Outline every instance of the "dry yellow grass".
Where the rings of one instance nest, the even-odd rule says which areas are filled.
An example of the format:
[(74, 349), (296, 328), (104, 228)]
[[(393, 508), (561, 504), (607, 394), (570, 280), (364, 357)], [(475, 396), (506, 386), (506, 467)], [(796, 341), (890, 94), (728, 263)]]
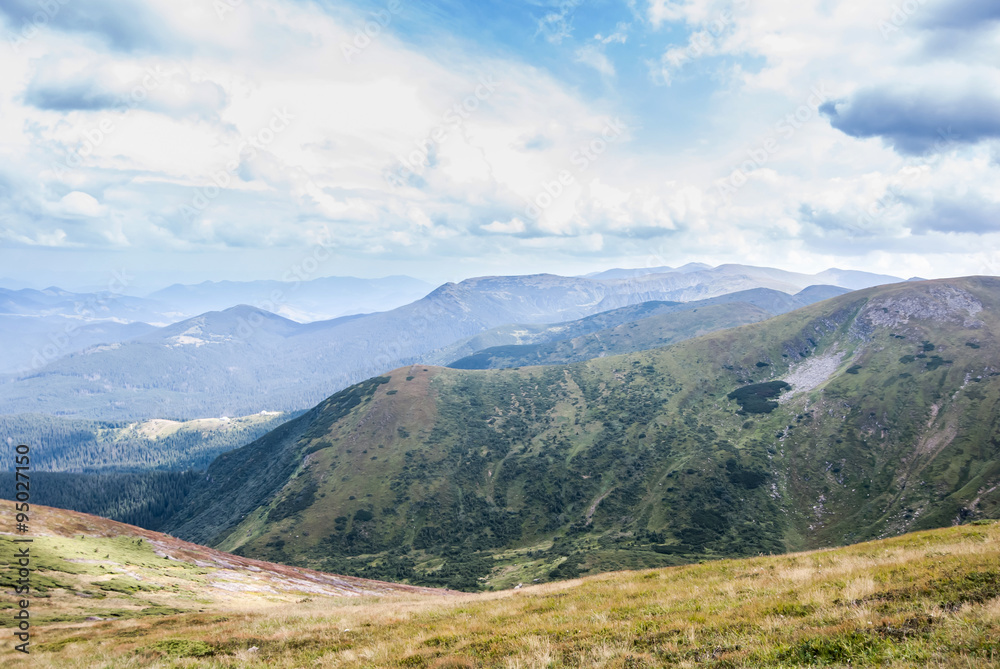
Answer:
[(30, 659), (15, 652), (9, 640), (0, 650), (0, 664), (12, 667), (254, 667), (276, 669), (299, 667), (776, 667), (781, 666), (1000, 667), (1000, 523), (956, 527), (841, 548), (782, 556), (720, 561), (658, 570), (621, 572), (506, 591), (467, 595), (385, 591), (375, 596), (339, 597), (283, 591), (269, 596), (210, 592), (211, 586), (197, 580), (174, 579), (190, 587), (173, 591), (121, 593), (115, 606), (135, 611), (166, 599), (182, 612), (87, 621), (84, 612), (108, 607), (112, 598), (95, 602), (56, 589), (34, 603), (36, 615), (54, 618), (34, 626)]

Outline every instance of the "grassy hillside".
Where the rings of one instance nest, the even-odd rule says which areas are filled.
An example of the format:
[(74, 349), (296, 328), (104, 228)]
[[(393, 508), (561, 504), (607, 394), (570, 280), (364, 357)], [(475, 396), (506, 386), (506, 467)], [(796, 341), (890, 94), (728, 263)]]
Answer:
[(171, 527), (180, 536), (264, 559), (345, 573), (471, 590), (613, 570), (674, 565), (700, 559), (757, 555), (848, 543), (1000, 514), (1000, 342), (1000, 279), (970, 278), (884, 286), (848, 294), (776, 318), (682, 342), (668, 348), (570, 365), (470, 372), (415, 365), (340, 392), (297, 420), (212, 464), (208, 482), (189, 497), (188, 514)]
[[(315, 596), (331, 603), (344, 598), (447, 595), (447, 592), (331, 575), (238, 557), (157, 533), (90, 515), (32, 504), (30, 514), (30, 534), (17, 536), (31, 538), (29, 609), (33, 632), (31, 659), (50, 657), (59, 666), (59, 654), (67, 644), (104, 637), (128, 639), (176, 626), (180, 620), (214, 622), (225, 619), (219, 613), (253, 610), (268, 611)], [(0, 608), (6, 609), (0, 627), (12, 628), (16, 623), (9, 612), (22, 597), (13, 593), (18, 580), (16, 552), (27, 544), (14, 544), (12, 535), (0, 532)], [(6, 660), (18, 656), (10, 643), (2, 644), (0, 665), (11, 666)], [(13, 519), (14, 503), (2, 501), (0, 512)], [(117, 625), (116, 633), (103, 635), (100, 630)], [(198, 615), (210, 610), (214, 615)]]
[[(77, 669), (93, 667), (239, 667), (279, 669), (308, 666), (365, 667), (707, 667), (715, 669), (746, 667), (999, 667), (1000, 659), (1000, 524), (986, 521), (842, 548), (774, 557), (727, 560), (656, 570), (628, 571), (492, 593), (465, 595), (415, 590), (256, 563), (101, 520), (53, 510), (41, 510), (45, 537), (35, 545), (47, 569), (34, 575), (47, 588), (34, 596), (31, 655), (24, 657), (9, 642), (0, 646), (2, 666)], [(6, 552), (11, 542), (0, 534), (0, 548)]]

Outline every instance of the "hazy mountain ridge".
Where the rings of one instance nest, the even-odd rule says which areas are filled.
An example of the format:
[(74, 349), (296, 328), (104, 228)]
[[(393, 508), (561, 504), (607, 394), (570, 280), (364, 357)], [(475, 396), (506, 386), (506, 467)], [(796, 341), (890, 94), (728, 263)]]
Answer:
[(129, 341), (74, 353), (20, 378), (6, 378), (0, 385), (0, 405), (6, 413), (44, 412), (104, 419), (244, 415), (264, 410), (293, 411), (311, 406), (334, 391), (397, 366), (419, 362), (431, 352), (494, 327), (512, 323), (547, 323), (578, 318), (644, 301), (717, 296), (733, 289), (754, 288), (759, 281), (729, 270), (649, 276), (608, 282), (544, 275), (516, 277), (483, 277), (442, 285), (422, 299), (390, 311), (300, 325), (254, 307), (240, 306), (196, 317)]
[[(757, 287), (770, 288), (790, 293), (795, 293), (811, 285), (829, 284), (854, 290), (904, 281), (898, 277), (853, 270), (828, 269), (812, 275), (767, 267), (761, 267), (738, 264), (725, 264), (713, 267), (700, 263), (690, 263), (678, 268), (661, 267), (630, 270), (616, 269), (587, 276), (593, 279), (612, 282), (626, 281), (666, 283), (680, 290), (700, 285), (709, 286), (726, 286), (719, 294)], [(699, 294), (698, 298), (675, 297), (686, 300), (715, 296), (708, 294)]]
[(119, 294), (108, 291), (88, 293), (76, 293), (53, 287), (42, 290), (26, 289), (13, 290), (0, 288), (0, 314), (9, 314), (40, 316), (65, 316), (86, 320), (116, 320), (120, 322), (163, 322), (168, 309), (165, 305), (143, 298)]
[[(424, 357), (425, 361), (466, 369), (479, 369), (518, 366), (524, 364), (557, 364), (577, 361), (608, 354), (623, 353), (668, 345), (684, 338), (766, 319), (850, 291), (832, 286), (813, 286), (793, 295), (766, 288), (757, 288), (691, 302), (648, 302), (612, 310), (571, 322), (550, 325), (541, 329), (525, 324), (496, 328), (459, 342)], [(699, 309), (703, 310), (698, 318), (692, 315)], [(625, 327), (630, 331), (622, 338)]]
[(568, 339), (558, 339), (544, 343), (500, 346), (493, 346), (451, 362), (446, 366), (456, 369), (499, 369), (532, 365), (566, 364), (595, 358), (663, 347), (682, 340), (716, 331), (765, 320), (774, 316), (772, 312), (744, 302), (730, 302), (651, 316), (611, 328)]
[[(392, 573), (421, 582), (443, 558), (452, 586), (472, 587), (494, 558), (514, 549), (530, 550), (532, 566), (564, 577), (585, 571), (672, 564), (706, 556), (744, 555), (849, 542), (954, 522), (955, 518), (1000, 515), (1000, 372), (996, 368), (1000, 314), (1000, 279), (974, 277), (888, 286), (851, 293), (762, 322), (681, 342), (664, 349), (561, 366), (470, 372), (415, 365), (339, 393), (282, 429), (216, 461), (207, 472), (212, 482), (188, 500), (197, 513), (178, 527), (183, 535), (250, 555), (353, 573)], [(234, 509), (225, 492), (238, 479), (242, 505)], [(786, 380), (791, 389), (773, 403), (781, 388), (746, 384)]]
[(432, 285), (414, 278), (400, 275), (371, 279), (352, 277), (323, 277), (300, 282), (290, 281), (207, 281), (197, 284), (175, 284), (150, 294), (149, 298), (168, 304), (190, 316), (211, 311), (220, 311), (239, 304), (253, 305), (299, 322), (308, 322), (334, 319), (342, 316), (390, 310), (423, 297), (433, 289)]
[[(26, 289), (0, 289), (0, 342), (6, 353), (0, 365), (0, 374), (35, 370), (65, 356), (99, 344), (113, 344), (133, 339), (175, 322), (243, 304), (251, 304), (299, 322), (338, 318), (347, 315), (376, 312), (406, 304), (427, 294), (432, 286), (411, 277), (395, 276), (379, 279), (360, 279), (353, 277), (326, 277), (304, 281), (205, 282), (197, 285), (176, 284), (143, 298), (109, 291), (77, 293), (52, 287), (42, 290)], [(126, 291), (128, 282), (124, 278), (118, 288)]]
[(32, 368), (39, 368), (67, 354), (78, 352), (99, 344), (112, 344), (132, 339), (156, 330), (155, 326), (140, 322), (121, 323), (111, 320), (85, 321), (61, 315), (45, 316), (0, 314), (0, 348), (4, 353), (0, 362), (0, 374), (22, 372)]

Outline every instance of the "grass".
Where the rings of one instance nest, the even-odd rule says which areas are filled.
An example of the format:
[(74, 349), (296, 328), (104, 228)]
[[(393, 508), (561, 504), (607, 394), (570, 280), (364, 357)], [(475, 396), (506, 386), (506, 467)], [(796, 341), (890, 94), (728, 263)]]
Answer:
[[(979, 523), (917, 533), (848, 547), (779, 556), (714, 561), (664, 569), (620, 572), (505, 591), (454, 596), (420, 595), (342, 598), (311, 596), (296, 601), (238, 597), (198, 604), (189, 601), (185, 612), (144, 618), (44, 623), (34, 626), (31, 660), (16, 654), (9, 643), (0, 648), (0, 665), (72, 668), (95, 667), (485, 667), (813, 667), (1000, 667), (1000, 522)], [(36, 606), (57, 613), (63, 602), (57, 594)]]

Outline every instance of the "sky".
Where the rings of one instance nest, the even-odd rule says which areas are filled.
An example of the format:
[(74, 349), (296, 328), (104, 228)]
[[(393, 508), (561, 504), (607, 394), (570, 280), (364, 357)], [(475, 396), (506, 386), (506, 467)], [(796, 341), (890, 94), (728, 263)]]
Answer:
[(738, 262), (812, 272), (835, 266), (926, 278), (1000, 272), (1000, 4), (992, 0), (354, 0), (3, 0), (0, 17), (0, 277), (27, 285), (99, 286), (125, 274), (135, 289), (204, 280), (409, 274), (435, 283), (486, 274), (584, 273), (607, 268)]

